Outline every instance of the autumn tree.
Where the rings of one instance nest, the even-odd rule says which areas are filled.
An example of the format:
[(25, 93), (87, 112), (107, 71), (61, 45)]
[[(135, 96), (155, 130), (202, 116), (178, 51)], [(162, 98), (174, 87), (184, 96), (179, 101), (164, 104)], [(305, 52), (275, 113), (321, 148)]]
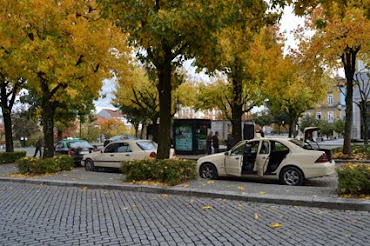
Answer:
[[(245, 1), (234, 2), (228, 7), (229, 14), (227, 18), (230, 24), (225, 26), (219, 31), (214, 34), (214, 41), (209, 43), (204, 49), (202, 56), (198, 57), (197, 64), (200, 66), (205, 66), (209, 72), (216, 70), (223, 72), (227, 79), (222, 82), (220, 80), (206, 92), (209, 89), (205, 86), (200, 86), (200, 101), (213, 94), (217, 97), (213, 101), (213, 106), (219, 109), (223, 111), (225, 116), (232, 122), (232, 133), (235, 144), (242, 139), (241, 125), (242, 115), (263, 102), (263, 98), (260, 90), (264, 82), (264, 77), (261, 69), (262, 63), (267, 62), (266, 56), (268, 52), (256, 54), (261, 51), (265, 51), (262, 47), (268, 49), (272, 46), (277, 45), (275, 33), (273, 29), (264, 29), (264, 27), (273, 24), (276, 20), (277, 15), (268, 12), (268, 4), (264, 1), (256, 0), (247, 2)], [(210, 108), (212, 105), (204, 101), (203, 108)], [(202, 97), (202, 93), (208, 94)]]
[(127, 58), (125, 54), (128, 50), (124, 41), (126, 36), (107, 20), (100, 17), (100, 8), (95, 1), (69, 0), (58, 1), (54, 0), (39, 0), (31, 1), (22, 0), (11, 2), (15, 7), (8, 10), (8, 15), (18, 17), (13, 19), (12, 26), (20, 36), (11, 36), (11, 33), (5, 33), (11, 40), (20, 39), (24, 41), (14, 52), (17, 58), (13, 65), (25, 67), (19, 72), (27, 81), (27, 87), (37, 93), (41, 99), (42, 118), (45, 148), (44, 157), (54, 156), (54, 122), (56, 109), (62, 107), (64, 102), (73, 100), (77, 103), (79, 94), (89, 94), (97, 96), (102, 85), (102, 79), (112, 76), (111, 72), (118, 68), (123, 71)]
[(312, 1), (300, 0), (295, 3), (295, 12), (299, 15), (307, 15), (306, 30), (310, 29), (315, 31), (312, 37), (303, 37), (301, 34), (301, 48), (306, 50), (307, 56), (318, 65), (324, 67), (337, 68), (341, 67), (344, 68), (346, 80), (346, 112), (343, 154), (349, 154), (351, 150), (351, 139), (353, 116), (353, 103), (352, 105), (353, 96), (354, 78), (356, 70), (356, 59), (363, 58), (369, 53), (370, 27), (370, 21), (369, 0), (349, 0), (345, 1), (339, 0), (334, 0), (326, 1), (318, 0)]
[(106, 120), (100, 125), (101, 130), (101, 134), (104, 134), (105, 138), (107, 139), (113, 136), (125, 134), (129, 134), (133, 133), (129, 130), (131, 129), (126, 129), (126, 126), (124, 122), (122, 122), (122, 120), (115, 118), (111, 118)]
[(254, 122), (263, 128), (264, 126), (268, 126), (272, 124), (274, 122), (274, 118), (270, 111), (265, 109), (265, 110), (257, 112), (253, 114), (252, 115)]
[(212, 32), (219, 28), (222, 11), (224, 7), (224, 1), (181, 1), (159, 0), (154, 1), (138, 0), (119, 1), (113, 0), (101, 0), (106, 7), (107, 13), (124, 31), (130, 34), (129, 38), (131, 45), (138, 47), (138, 51), (137, 56), (145, 66), (153, 69), (158, 80), (157, 91), (158, 89), (160, 111), (159, 116), (160, 120), (157, 159), (164, 159), (169, 157), (170, 145), (170, 125), (172, 114), (171, 110), (173, 105), (171, 94), (173, 89), (172, 85), (173, 73), (185, 60), (203, 52), (202, 47), (207, 45)]

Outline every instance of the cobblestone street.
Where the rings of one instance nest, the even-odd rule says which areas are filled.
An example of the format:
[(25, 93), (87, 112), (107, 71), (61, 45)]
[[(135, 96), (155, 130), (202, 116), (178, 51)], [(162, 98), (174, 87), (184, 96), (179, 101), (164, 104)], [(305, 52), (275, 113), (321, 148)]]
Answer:
[[(370, 212), (346, 211), (277, 205), (258, 204), (224, 200), (131, 192), (70, 188), (1, 182), (0, 187), (0, 245), (189, 245), (369, 245), (370, 237)], [(270, 228), (271, 223), (280, 223), (282, 227)]]

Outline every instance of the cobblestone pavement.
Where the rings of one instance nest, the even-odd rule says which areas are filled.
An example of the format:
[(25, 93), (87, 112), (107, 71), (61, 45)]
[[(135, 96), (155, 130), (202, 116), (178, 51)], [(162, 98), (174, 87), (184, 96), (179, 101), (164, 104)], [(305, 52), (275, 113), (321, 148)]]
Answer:
[[(58, 187), (11, 183), (0, 183), (0, 245), (8, 246), (21, 245), (327, 245), (370, 245), (370, 212), (346, 211), (249, 203), (217, 199), (197, 198), (156, 194)], [(269, 228), (274, 223), (282, 224), (279, 228)]]

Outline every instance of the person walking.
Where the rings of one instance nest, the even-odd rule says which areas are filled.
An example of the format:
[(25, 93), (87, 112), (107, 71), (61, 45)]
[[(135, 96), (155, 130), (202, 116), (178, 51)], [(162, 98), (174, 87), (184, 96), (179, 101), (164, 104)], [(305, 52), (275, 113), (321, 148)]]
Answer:
[(39, 155), (41, 159), (42, 153), (42, 138), (43, 137), (39, 136), (36, 142), (35, 146), (36, 148), (35, 153), (33, 157), (36, 157), (38, 151), (39, 151)]
[(231, 134), (232, 133), (228, 133), (227, 142), (227, 150), (230, 150), (233, 146), (233, 138)]
[(207, 137), (206, 142), (206, 146), (207, 154), (212, 154), (212, 133), (213, 135), (212, 131), (210, 131)]
[(218, 131), (216, 131), (215, 134), (212, 139), (214, 151), (214, 153), (219, 153), (219, 144), (218, 135)]

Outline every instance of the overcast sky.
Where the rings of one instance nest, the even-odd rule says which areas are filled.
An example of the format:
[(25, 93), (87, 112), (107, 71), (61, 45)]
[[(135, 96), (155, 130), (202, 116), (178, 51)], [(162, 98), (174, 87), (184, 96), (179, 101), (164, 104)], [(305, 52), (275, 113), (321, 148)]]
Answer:
[[(286, 42), (286, 50), (289, 47), (295, 48), (297, 47), (292, 34), (290, 33), (299, 25), (304, 25), (304, 18), (299, 18), (294, 15), (292, 7), (287, 7), (284, 11), (281, 21), (281, 31), (284, 32), (287, 39)], [(103, 87), (100, 95), (105, 95), (105, 97), (93, 102), (96, 107), (96, 111), (99, 112), (102, 108), (106, 108), (115, 109), (111, 103), (112, 97), (111, 93), (115, 87), (115, 82), (111, 80), (103, 80)], [(207, 76), (203, 73), (204, 74), (195, 74), (195, 68), (190, 64), (193, 62), (189, 61), (183, 64), (184, 69), (188, 71), (191, 80), (196, 80), (198, 81), (203, 80), (207, 80)]]

